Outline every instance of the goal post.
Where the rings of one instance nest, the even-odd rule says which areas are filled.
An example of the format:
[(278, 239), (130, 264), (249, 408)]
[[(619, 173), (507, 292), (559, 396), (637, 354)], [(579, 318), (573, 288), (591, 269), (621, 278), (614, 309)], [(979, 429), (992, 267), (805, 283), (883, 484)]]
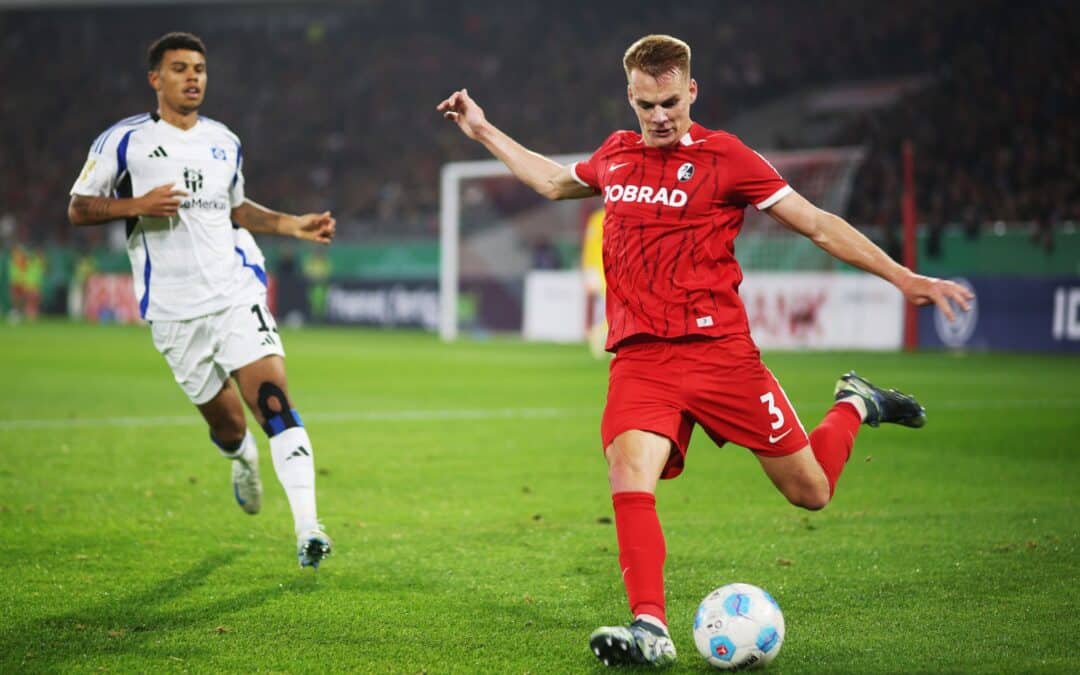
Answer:
[[(441, 340), (452, 341), (458, 337), (459, 319), (460, 247), (462, 224), (462, 182), (472, 179), (501, 178), (508, 180), (517, 180), (500, 160), (454, 161), (442, 166), (440, 180), (440, 217), (439, 332)], [(549, 157), (555, 162), (566, 165), (589, 158), (587, 154), (568, 154)], [(536, 199), (544, 199), (538, 195)]]

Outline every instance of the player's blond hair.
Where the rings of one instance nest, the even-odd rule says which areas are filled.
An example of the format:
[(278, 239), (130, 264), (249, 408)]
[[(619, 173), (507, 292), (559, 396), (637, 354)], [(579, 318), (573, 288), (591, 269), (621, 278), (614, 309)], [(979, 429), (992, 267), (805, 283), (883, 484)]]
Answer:
[(655, 78), (662, 76), (674, 69), (679, 70), (686, 78), (690, 76), (691, 49), (687, 43), (670, 35), (652, 34), (641, 38), (632, 44), (626, 51), (623, 60), (624, 68), (629, 81), (632, 70), (637, 69)]

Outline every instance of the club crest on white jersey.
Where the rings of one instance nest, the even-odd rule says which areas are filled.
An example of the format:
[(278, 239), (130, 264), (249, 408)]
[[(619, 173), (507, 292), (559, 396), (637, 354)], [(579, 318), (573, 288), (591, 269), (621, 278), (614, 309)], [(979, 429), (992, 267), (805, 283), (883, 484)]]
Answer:
[(186, 131), (173, 126), (154, 115), (144, 114), (124, 119), (101, 134), (92, 144), (86, 164), (71, 191), (73, 195), (131, 198), (168, 184), (181, 194), (177, 214), (167, 217), (142, 216), (127, 222), (127, 249), (133, 275), (133, 285), (141, 317), (147, 320), (183, 320), (204, 316), (233, 305), (258, 300), (265, 292), (265, 275), (261, 266), (248, 263), (247, 252), (237, 246), (230, 211), (245, 201), (240, 139), (226, 126), (202, 116)]

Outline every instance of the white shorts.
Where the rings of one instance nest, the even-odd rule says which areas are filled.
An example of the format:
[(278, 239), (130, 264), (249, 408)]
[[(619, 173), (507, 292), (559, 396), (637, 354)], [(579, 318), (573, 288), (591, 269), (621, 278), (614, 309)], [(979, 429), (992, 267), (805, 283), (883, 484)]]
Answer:
[(232, 373), (242, 367), (269, 355), (285, 356), (284, 349), (273, 317), (264, 303), (234, 306), (206, 316), (182, 321), (152, 321), (150, 326), (154, 345), (164, 357), (172, 370), (176, 381), (194, 404), (199, 405), (207, 402), (217, 395)]

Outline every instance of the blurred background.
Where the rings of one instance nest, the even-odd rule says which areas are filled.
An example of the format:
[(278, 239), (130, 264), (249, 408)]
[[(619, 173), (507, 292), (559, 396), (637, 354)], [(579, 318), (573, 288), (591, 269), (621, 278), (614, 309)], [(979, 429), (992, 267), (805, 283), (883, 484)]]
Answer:
[[(889, 4), (857, 0), (652, 2), (556, 0), (541, 2), (382, 0), (330, 3), (0, 1), (0, 135), (0, 309), (13, 323), (53, 314), (91, 321), (134, 321), (122, 225), (74, 229), (65, 219), (69, 192), (94, 138), (117, 120), (155, 107), (144, 66), (147, 45), (167, 30), (191, 30), (207, 43), (210, 78), (203, 113), (230, 126), (243, 140), (248, 197), (291, 212), (332, 210), (339, 221), (339, 241), (325, 249), (264, 237), (278, 319), (291, 323), (327, 322), (438, 329), (440, 271), (447, 265), (439, 182), (448, 163), (490, 159), (433, 109), (450, 91), (466, 86), (493, 122), (532, 149), (550, 155), (591, 153), (613, 129), (636, 127), (625, 99), (621, 54), (633, 40), (650, 32), (671, 33), (691, 43), (700, 95), (692, 117), (705, 126), (730, 130), (771, 159), (799, 191), (849, 219), (893, 255), (931, 274), (963, 278), (979, 291), (980, 320), (960, 330), (936, 327), (932, 316), (891, 329), (887, 344), (1075, 351), (1080, 337), (1080, 3), (1065, 1), (1034, 2), (919, 0)], [(572, 272), (580, 267), (584, 226), (599, 203), (547, 206), (496, 171), (453, 181), (456, 242), (453, 301), (457, 328), (472, 334), (521, 330), (528, 315), (526, 281), (533, 270)], [(844, 272), (759, 218), (750, 218), (738, 252), (747, 274)], [(783, 312), (783, 323), (754, 329), (777, 332), (777, 345), (814, 343), (814, 300), (762, 294), (761, 322)]]

